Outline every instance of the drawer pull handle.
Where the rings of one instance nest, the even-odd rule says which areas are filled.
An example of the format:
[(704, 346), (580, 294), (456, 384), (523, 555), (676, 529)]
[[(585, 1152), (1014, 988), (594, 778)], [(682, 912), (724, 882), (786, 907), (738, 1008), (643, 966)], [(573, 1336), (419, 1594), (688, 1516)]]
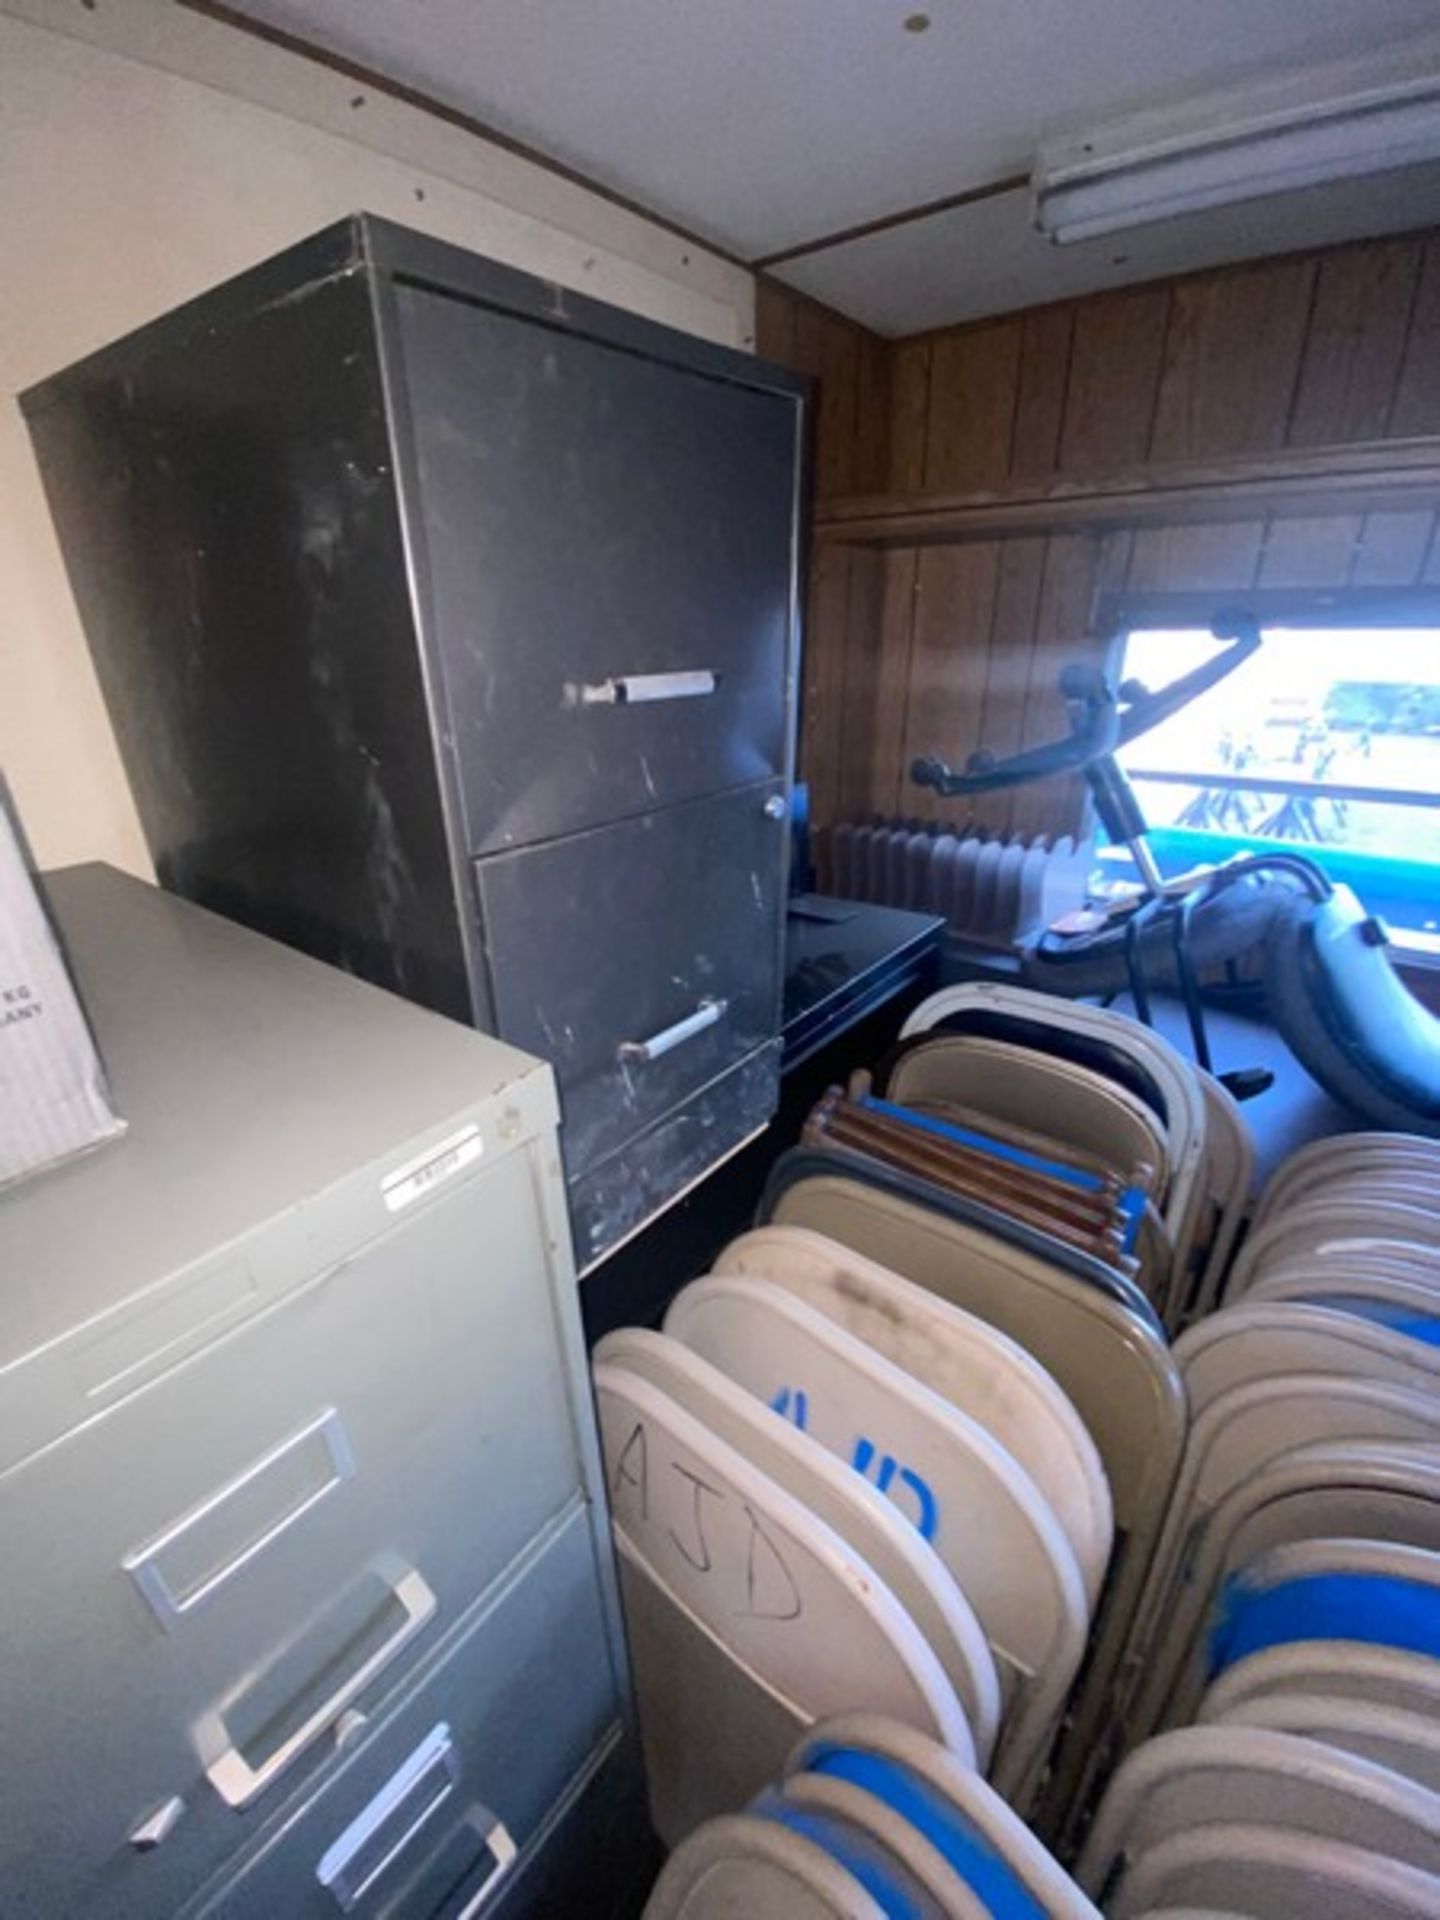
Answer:
[(491, 1855), (494, 1863), (462, 1910), (455, 1916), (455, 1920), (475, 1920), (494, 1894), (516, 1860), (518, 1852), (515, 1842), (502, 1821), (477, 1803), (472, 1810), (472, 1824), (479, 1830), (483, 1843)]
[[(338, 1411), (332, 1407), (254, 1462), (140, 1550), (125, 1556), (121, 1562), (167, 1632), (209, 1599), (355, 1473), (354, 1459)], [(272, 1499), (277, 1510), (272, 1516), (261, 1507), (264, 1519), (250, 1538), (243, 1537), (249, 1509), (241, 1510), (246, 1500)], [(225, 1529), (239, 1530), (235, 1539), (227, 1539)]]
[(624, 705), (709, 696), (717, 691), (720, 676), (711, 670), (687, 670), (681, 671), (621, 676), (607, 679), (597, 684), (587, 684), (581, 690), (582, 705), (602, 704)]
[(422, 1576), (412, 1569), (393, 1584), (393, 1593), (405, 1616), (394, 1633), (342, 1683), (330, 1697), (258, 1767), (253, 1766), (233, 1742), (206, 1769), (207, 1776), (220, 1798), (230, 1807), (241, 1810), (254, 1802), (307, 1748), (339, 1718), (354, 1699), (363, 1692), (436, 1612), (436, 1596)]
[[(449, 1726), (442, 1722), (433, 1729), (323, 1855), (316, 1868), (316, 1878), (343, 1913), (353, 1913), (396, 1864), (403, 1862), (423, 1833), (434, 1832), (433, 1819), (451, 1801), (461, 1783), (461, 1767)], [(501, 1821), (478, 1800), (466, 1807), (457, 1830), (475, 1837), (488, 1860), (488, 1870), (456, 1920), (477, 1915), (517, 1857), (517, 1846)]]
[(618, 1059), (623, 1063), (654, 1061), (717, 1023), (727, 1011), (727, 1001), (722, 998), (708, 998), (703, 1000), (694, 1012), (646, 1040), (621, 1042), (617, 1050)]

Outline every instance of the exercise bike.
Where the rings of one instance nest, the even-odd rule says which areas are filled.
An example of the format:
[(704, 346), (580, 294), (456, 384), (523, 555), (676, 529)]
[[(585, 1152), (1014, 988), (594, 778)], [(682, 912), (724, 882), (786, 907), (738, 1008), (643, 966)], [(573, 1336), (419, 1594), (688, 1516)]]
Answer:
[[(1210, 630), (1224, 650), (1155, 693), (1132, 679), (1116, 687), (1098, 668), (1070, 666), (1059, 680), (1070, 723), (1069, 736), (1000, 760), (981, 749), (959, 774), (935, 756), (915, 760), (911, 780), (946, 797), (987, 793), (1066, 773), (1082, 774), (1108, 837), (1129, 850), (1139, 879), (1139, 889), (1102, 911), (1043, 930), (1023, 944), (1020, 957), (1025, 984), (1070, 997), (1130, 994), (1138, 1017), (1152, 1025), (1152, 994), (1160, 988), (1180, 994), (1198, 1063), (1211, 1067), (1200, 976), (1249, 974), (1259, 988), (1268, 1017), (1301, 1063), (1326, 1090), (1374, 1126), (1440, 1137), (1440, 1023), (1415, 1001), (1391, 964), (1386, 927), (1309, 858), (1282, 848), (1164, 877), (1153, 859), (1144, 810), (1115, 754), (1232, 674), (1259, 650), (1263, 636), (1251, 615), (1237, 611), (1218, 616)], [(1223, 1075), (1240, 1097), (1262, 1090), (1269, 1076)]]

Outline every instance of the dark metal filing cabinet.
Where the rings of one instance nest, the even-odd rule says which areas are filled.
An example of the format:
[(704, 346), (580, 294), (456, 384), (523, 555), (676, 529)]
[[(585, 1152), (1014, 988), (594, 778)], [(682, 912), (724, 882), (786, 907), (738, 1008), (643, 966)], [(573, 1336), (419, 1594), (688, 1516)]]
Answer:
[[(94, 866), (53, 876), (52, 898), (128, 1131), (122, 1140), (0, 1195), (0, 1532), (7, 1554), (0, 1608), (0, 1840), (6, 1920), (355, 1914), (369, 1920), (613, 1911), (596, 1889), (643, 1871), (646, 1843), (609, 1541), (565, 1223), (550, 1070), (512, 1049), (412, 1007), (142, 883)], [(573, 1821), (599, 1826), (606, 1848), (566, 1841)], [(572, 1903), (531, 1895), (542, 1876)]]
[(157, 867), (165, 885), (354, 972), (539, 1052), (557, 1066), (571, 1213), (582, 1267), (591, 1263), (766, 1121), (777, 1102), (786, 799), (792, 768), (797, 641), (797, 537), (805, 384), (792, 376), (370, 218), (357, 216), (35, 388), (23, 401), (93, 653)]

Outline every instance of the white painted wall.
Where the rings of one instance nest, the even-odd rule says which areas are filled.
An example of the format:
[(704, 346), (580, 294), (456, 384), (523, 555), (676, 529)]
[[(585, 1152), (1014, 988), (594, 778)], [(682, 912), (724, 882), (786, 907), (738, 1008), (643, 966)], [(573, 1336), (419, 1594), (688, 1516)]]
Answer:
[(98, 857), (147, 875), (149, 860), (92, 669), (14, 395), (38, 379), (336, 218), (361, 209), (385, 215), (706, 337), (748, 348), (753, 342), (753, 281), (747, 272), (580, 188), (414, 108), (375, 94), (309, 61), (157, 0), (0, 0), (0, 761), (42, 866)]

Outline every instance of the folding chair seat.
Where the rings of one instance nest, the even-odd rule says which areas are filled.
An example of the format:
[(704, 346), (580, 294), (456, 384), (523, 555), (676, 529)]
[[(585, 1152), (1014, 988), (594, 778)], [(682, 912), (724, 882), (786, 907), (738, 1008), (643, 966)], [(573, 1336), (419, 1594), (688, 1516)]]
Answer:
[(1365, 1701), (1314, 1693), (1288, 1692), (1249, 1699), (1212, 1713), (1202, 1710), (1201, 1724), (1259, 1728), (1309, 1738), (1382, 1766), (1434, 1792), (1440, 1791), (1440, 1726), (1428, 1714), (1376, 1706)]
[(1115, 1902), (1134, 1863), (1177, 1833), (1247, 1823), (1375, 1851), (1431, 1875), (1440, 1873), (1440, 1797), (1380, 1766), (1297, 1736), (1251, 1728), (1199, 1726), (1179, 1728), (1148, 1741), (1122, 1762), (1100, 1804), (1075, 1872), (1083, 1889), (1108, 1909)]
[(1199, 1714), (1203, 1721), (1266, 1700), (1315, 1695), (1423, 1716), (1429, 1723), (1440, 1723), (1440, 1662), (1424, 1655), (1365, 1642), (1308, 1640), (1279, 1644), (1234, 1662), (1208, 1684)]
[(1074, 1800), (1080, 1774), (1103, 1767), (1113, 1733), (1112, 1692), (1132, 1617), (1179, 1463), (1185, 1430), (1184, 1390), (1160, 1328), (1148, 1309), (1123, 1307), (1108, 1290), (1084, 1282), (1016, 1246), (918, 1203), (903, 1193), (856, 1179), (811, 1156), (781, 1156), (762, 1202), (761, 1221), (818, 1231), (989, 1323), (1033, 1354), (1073, 1405), (1096, 1444), (1112, 1494), (1116, 1540), (1110, 1579), (1095, 1630), (1084, 1682), (1055, 1762), (1056, 1801)]
[[(1232, 1388), (1288, 1373), (1346, 1373), (1433, 1392), (1440, 1391), (1440, 1348), (1390, 1326), (1318, 1304), (1262, 1300), (1230, 1307), (1192, 1325), (1172, 1349), (1186, 1387), (1192, 1421), (1196, 1421), (1214, 1399)], [(1434, 1332), (1440, 1342), (1440, 1304), (1438, 1300)]]
[(826, 1846), (774, 1821), (749, 1815), (733, 1815), (716, 1818), (697, 1829), (670, 1855), (645, 1907), (643, 1920), (759, 1920), (890, 1920), (886, 1909)]
[[(1242, 1191), (1227, 1186), (1220, 1168), (1207, 1169), (1209, 1119), (1212, 1108), (1196, 1069), (1159, 1035), (1127, 1016), (1024, 988), (987, 983), (968, 983), (941, 989), (916, 1008), (902, 1028), (902, 1043), (929, 1031), (946, 1030), (987, 1034), (1051, 1051), (1103, 1073), (1139, 1097), (1163, 1124), (1166, 1144), (1164, 1216), (1179, 1257), (1187, 1259), (1201, 1229), (1202, 1203), (1207, 1191), (1220, 1207), (1244, 1207), (1252, 1173), (1247, 1165)], [(1221, 1123), (1240, 1130), (1242, 1154), (1249, 1151), (1248, 1131), (1231, 1101)], [(1238, 1219), (1226, 1224), (1230, 1236)]]
[(707, 1816), (732, 1809), (774, 1776), (798, 1729), (863, 1697), (873, 1706), (915, 1723), (945, 1743), (967, 1739), (962, 1708), (935, 1654), (893, 1593), (849, 1543), (653, 1385), (619, 1367), (600, 1364), (593, 1372), (629, 1632), (654, 1823), (670, 1846)]
[(1313, 1836), (1236, 1823), (1177, 1833), (1139, 1857), (1110, 1913), (1110, 1920), (1132, 1920), (1180, 1905), (1182, 1911), (1235, 1911), (1256, 1920), (1431, 1920), (1440, 1909), (1440, 1878), (1369, 1850)]
[(900, 1602), (934, 1652), (963, 1709), (967, 1727), (951, 1731), (951, 1748), (968, 1765), (987, 1764), (999, 1726), (1000, 1684), (987, 1641), (970, 1604), (932, 1546), (879, 1490), (790, 1422), (779, 1418), (724, 1374), (675, 1339), (643, 1329), (621, 1329), (606, 1336), (595, 1349), (595, 1364), (616, 1367), (650, 1382), (846, 1541), (875, 1572)]
[(746, 1274), (774, 1282), (830, 1318), (987, 1428), (1025, 1469), (1060, 1521), (1075, 1552), (1092, 1610), (1105, 1574), (1113, 1541), (1113, 1512), (1109, 1488), (1095, 1443), (1069, 1400), (1034, 1356), (992, 1325), (864, 1258), (839, 1242), (801, 1228), (776, 1226), (755, 1229), (732, 1242), (714, 1263), (716, 1274)]
[(1171, 1600), (1196, 1539), (1227, 1495), (1274, 1459), (1309, 1443), (1380, 1440), (1440, 1444), (1440, 1398), (1428, 1387), (1419, 1391), (1360, 1376), (1318, 1373), (1272, 1376), (1237, 1386), (1215, 1398), (1192, 1423), (1173, 1497), (1134, 1627), (1135, 1648), (1143, 1650), (1164, 1627)]
[(1339, 1246), (1362, 1247), (1378, 1242), (1393, 1242), (1431, 1248), (1440, 1253), (1440, 1215), (1418, 1206), (1393, 1203), (1382, 1205), (1317, 1198), (1304, 1201), (1273, 1216), (1261, 1227), (1248, 1235), (1233, 1264), (1226, 1295), (1230, 1303), (1242, 1297), (1253, 1282), (1282, 1261), (1289, 1263), (1309, 1256), (1319, 1248)]
[(1304, 1540), (1377, 1539), (1440, 1549), (1440, 1445), (1349, 1441), (1303, 1445), (1280, 1454), (1234, 1489), (1195, 1536), (1184, 1581), (1172, 1587), (1162, 1634), (1131, 1646), (1128, 1663), (1139, 1681), (1121, 1707), (1125, 1733), (1132, 1744), (1159, 1724), (1180, 1725), (1191, 1719), (1208, 1684), (1217, 1675), (1205, 1626), (1225, 1581), (1271, 1547)]
[(1070, 1543), (1035, 1485), (990, 1432), (802, 1301), (769, 1282), (725, 1275), (696, 1281), (679, 1293), (666, 1316), (665, 1332), (686, 1344), (766, 1404), (786, 1413), (833, 1453), (876, 1479), (932, 1543), (972, 1604), (997, 1661), (1006, 1706), (993, 1766), (996, 1783), (1022, 1800), (1045, 1753), (1085, 1647), (1089, 1621), (1083, 1585)]
[(860, 1783), (927, 1834), (952, 1867), (982, 1900), (985, 1912), (1025, 1920), (1099, 1920), (1092, 1904), (1001, 1796), (932, 1741), (912, 1729), (874, 1714), (854, 1713), (821, 1724), (802, 1738), (787, 1766), (789, 1778), (810, 1772)]

